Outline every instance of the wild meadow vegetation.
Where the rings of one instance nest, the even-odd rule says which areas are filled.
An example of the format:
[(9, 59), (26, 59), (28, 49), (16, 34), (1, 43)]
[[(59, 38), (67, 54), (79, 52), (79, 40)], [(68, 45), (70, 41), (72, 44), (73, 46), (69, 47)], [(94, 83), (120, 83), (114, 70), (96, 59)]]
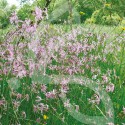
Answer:
[(125, 26), (124, 28), (125, 22), (124, 18), (125, 14), (124, 9), (125, 1), (119, 0), (111, 0), (107, 1), (99, 0), (95, 1), (91, 0), (86, 1), (82, 0), (77, 1), (73, 0), (64, 1), (64, 0), (55, 1), (45, 0), (35, 0), (32, 4), (27, 1), (22, 0), (20, 8), (16, 9), (16, 6), (9, 6), (6, 1), (0, 0), (0, 70), (0, 125), (85, 125), (125, 125)]

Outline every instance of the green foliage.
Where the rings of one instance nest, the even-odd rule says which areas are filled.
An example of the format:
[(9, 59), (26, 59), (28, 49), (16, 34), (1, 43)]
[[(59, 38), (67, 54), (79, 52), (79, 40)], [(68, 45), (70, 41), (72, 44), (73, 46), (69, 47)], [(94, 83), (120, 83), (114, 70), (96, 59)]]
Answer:
[(110, 15), (106, 16), (103, 16), (102, 19), (103, 24), (108, 25), (116, 25), (117, 26), (121, 21), (121, 19), (119, 15), (115, 13), (111, 16)]
[(9, 19), (5, 17), (4, 19), (3, 16), (0, 20), (0, 28), (6, 28), (7, 27), (9, 23)]
[[(124, 10), (125, 1), (123, 0), (106, 0), (108, 1), (103, 0), (99, 1), (101, 0), (90, 0), (84, 1), (80, 0), (79, 3), (79, 7), (80, 9), (85, 8), (90, 9), (90, 13), (91, 12), (93, 13), (91, 17), (91, 13), (88, 14), (89, 11), (86, 12), (88, 15), (86, 18), (87, 20), (86, 19), (85, 23), (93, 23), (107, 25), (117, 25), (121, 22), (121, 18), (125, 17), (125, 8)], [(86, 10), (82, 10), (84, 13), (85, 11)], [(84, 18), (85, 19), (85, 15)]]
[(69, 13), (67, 10), (66, 13), (64, 7), (61, 7), (66, 3), (68, 2), (64, 0), (57, 0), (59, 1), (55, 0), (55, 2), (51, 3), (49, 7), (49, 11), (50, 19), (54, 20), (51, 22), (54, 23), (62, 23), (66, 20), (68, 20)]
[(2, 9), (6, 8), (6, 7), (8, 4), (6, 0), (0, 0), (0, 8)]
[[(65, 21), (65, 20), (67, 21), (71, 19), (72, 17), (72, 22), (75, 23), (83, 22), (88, 18), (90, 18), (94, 10), (93, 7), (89, 6), (85, 6), (83, 3), (83, 1), (72, 0), (70, 4), (71, 4), (71, 10), (70, 9), (70, 5), (68, 5), (69, 10), (68, 10), (63, 14), (60, 16), (59, 17), (59, 18), (54, 20), (53, 23), (61, 23)], [(64, 3), (68, 2), (64, 0), (53, 0), (50, 5), (49, 7), (49, 11), (50, 13), (55, 10), (58, 9), (58, 14), (59, 12), (59, 11), (63, 11), (61, 10), (61, 6), (65, 4)], [(82, 12), (85, 14), (80, 14), (80, 12)], [(62, 8), (64, 10), (65, 12), (65, 8)], [(55, 13), (56, 14), (52, 16), (54, 16), (57, 14)], [(71, 11), (72, 9), (72, 12), (69, 11)]]
[(87, 20), (86, 18), (85, 24), (94, 24), (95, 23), (95, 19), (93, 18), (88, 18)]
[(40, 7), (41, 9), (45, 9), (44, 8), (46, 4), (46, 0), (36, 0), (38, 1), (34, 1), (33, 5), (34, 3), (34, 7), (35, 5)]
[(113, 13), (112, 15), (112, 13), (110, 14), (106, 11), (99, 9), (101, 10), (98, 10), (94, 11), (94, 12), (91, 17), (92, 18), (87, 19), (85, 23), (90, 23), (91, 24), (92, 23), (106, 25), (119, 25), (120, 21), (121, 23), (121, 18), (117, 13)]
[(85, 14), (80, 14), (81, 18), (81, 22), (85, 22), (86, 19), (90, 18), (94, 10), (95, 9), (91, 7), (93, 6), (86, 6), (80, 2), (78, 2), (78, 6), (77, 4), (76, 8), (79, 13), (82, 12)]
[(19, 9), (18, 14), (19, 19), (24, 20), (27, 18), (31, 18), (32, 13), (33, 11), (32, 12), (33, 8), (32, 10), (33, 7), (32, 6), (28, 4), (25, 4)]
[(9, 24), (9, 18), (12, 12), (14, 12), (16, 10), (16, 6), (15, 5), (9, 6), (6, 0), (0, 0), (0, 30), (2, 28), (6, 28)]
[(102, 18), (104, 14), (101, 10), (95, 10), (97, 11), (93, 11), (95, 12), (93, 13), (91, 18), (94, 19), (95, 19), (95, 23), (98, 24), (102, 23), (101, 17)]
[[(81, 0), (77, 1), (78, 0), (74, 0), (70, 1), (72, 12), (72, 14), (70, 13), (70, 9), (65, 12), (66, 13), (60, 14), (59, 14), (60, 16), (52, 21), (52, 23), (62, 23), (65, 21), (69, 21), (72, 17), (72, 22), (74, 23), (78, 23), (80, 22), (90, 24), (92, 23), (106, 25), (117, 25), (121, 22), (121, 18), (125, 17), (125, 8), (124, 10), (125, 1), (123, 0), (106, 0), (108, 1), (102, 0), (89, 0), (85, 1)], [(22, 2), (22, 6), (18, 11), (18, 15), (21, 20), (23, 20), (27, 18), (32, 18), (32, 9), (33, 11), (35, 6), (39, 6), (42, 10), (43, 9), (45, 8), (48, 1), (49, 0), (34, 0), (33, 4), (31, 4), (30, 5), (29, 0), (20, 0), (21, 4)], [(16, 8), (12, 10), (11, 7), (8, 7), (8, 4), (6, 0), (0, 0), (0, 27), (4, 27), (8, 26), (9, 22), (9, 17), (11, 12), (12, 12), (17, 9)], [(57, 13), (54, 14), (56, 15), (52, 15), (54, 19), (54, 16), (58, 15), (58, 13), (62, 13), (61, 6), (66, 2), (68, 1), (64, 0), (51, 0), (51, 1), (48, 6), (47, 5), (49, 15), (51, 15), (53, 11), (57, 9)], [(63, 7), (62, 9), (65, 11), (65, 10)], [(85, 14), (80, 14), (81, 12)]]

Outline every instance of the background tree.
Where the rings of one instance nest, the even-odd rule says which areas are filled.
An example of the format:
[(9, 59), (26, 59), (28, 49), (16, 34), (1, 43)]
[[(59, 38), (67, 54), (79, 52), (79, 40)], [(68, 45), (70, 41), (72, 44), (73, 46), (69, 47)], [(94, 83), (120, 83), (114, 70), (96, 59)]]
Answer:
[(7, 2), (7, 0), (0, 0), (0, 28), (6, 28), (9, 24), (9, 18), (12, 12), (16, 11), (16, 7), (17, 8), (15, 5), (9, 6)]

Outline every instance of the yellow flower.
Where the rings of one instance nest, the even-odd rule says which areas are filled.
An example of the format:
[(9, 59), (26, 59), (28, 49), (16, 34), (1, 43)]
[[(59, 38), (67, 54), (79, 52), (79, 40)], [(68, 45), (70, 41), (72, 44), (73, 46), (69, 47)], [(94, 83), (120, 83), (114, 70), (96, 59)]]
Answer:
[(47, 115), (43, 115), (43, 119), (46, 120), (48, 119), (48, 116)]
[(85, 15), (85, 13), (81, 11), (78, 13), (81, 15)]
[(122, 27), (122, 30), (125, 30), (125, 27)]
[(112, 5), (110, 4), (105, 4), (106, 7), (110, 7)]

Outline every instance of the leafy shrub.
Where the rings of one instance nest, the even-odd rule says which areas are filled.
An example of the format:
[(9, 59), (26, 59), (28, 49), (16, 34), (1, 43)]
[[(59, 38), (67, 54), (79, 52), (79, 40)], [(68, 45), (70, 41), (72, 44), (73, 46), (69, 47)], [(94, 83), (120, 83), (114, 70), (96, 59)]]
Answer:
[(86, 18), (85, 24), (94, 24), (95, 23), (95, 19), (93, 18), (88, 18), (87, 20)]
[(115, 13), (114, 14), (110, 16), (111, 15), (105, 16), (103, 16), (102, 19), (102, 23), (108, 25), (116, 25), (117, 26), (121, 21), (121, 19), (119, 15)]
[(10, 23), (9, 22), (9, 18), (12, 12), (14, 12), (16, 10), (16, 6), (14, 5), (10, 6), (9, 7), (7, 3), (6, 5), (2, 7), (1, 5), (0, 8), (0, 29), (5, 29)]
[(23, 7), (19, 9), (18, 14), (19, 19), (24, 20), (27, 18), (32, 18), (32, 14), (33, 10), (32, 12), (33, 8), (31, 5), (26, 4), (24, 5), (23, 6)]
[(9, 23), (9, 19), (5, 17), (3, 19), (3, 16), (0, 20), (0, 29), (3, 29), (7, 27)]
[(105, 11), (104, 11), (100, 9), (101, 10), (98, 10), (94, 11), (94, 12), (91, 17), (92, 18), (87, 19), (85, 23), (91, 23), (89, 24), (93, 23), (97, 24), (110, 25), (118, 25), (121, 21), (121, 17), (116, 13), (110, 14)]

